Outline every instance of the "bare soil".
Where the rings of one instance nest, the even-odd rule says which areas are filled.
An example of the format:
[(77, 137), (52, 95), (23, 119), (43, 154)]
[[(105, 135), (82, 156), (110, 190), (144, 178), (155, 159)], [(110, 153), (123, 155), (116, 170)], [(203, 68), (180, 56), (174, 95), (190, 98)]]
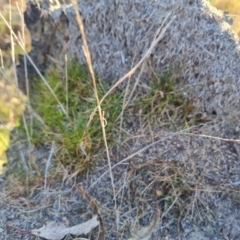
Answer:
[[(136, 124), (129, 128), (124, 142), (111, 149), (111, 162), (114, 181), (118, 217), (116, 220), (116, 212), (107, 159), (96, 159), (96, 166), (85, 174), (74, 176), (59, 163), (52, 160), (48, 172), (47, 181), (44, 180), (45, 169), (50, 150), (48, 146), (42, 146), (29, 152), (24, 145), (15, 144), (10, 148), (8, 169), (1, 181), (0, 210), (0, 224), (1, 234), (0, 239), (37, 239), (36, 237), (28, 234), (20, 233), (7, 225), (11, 225), (26, 230), (42, 227), (46, 222), (53, 221), (64, 222), (68, 226), (72, 226), (87, 220), (96, 212), (89, 201), (76, 189), (75, 184), (82, 186), (89, 195), (97, 201), (106, 232), (106, 239), (129, 239), (137, 228), (148, 226), (153, 220), (159, 208), (160, 216), (150, 239), (184, 239), (188, 240), (201, 239), (231, 239), (236, 240), (240, 238), (239, 220), (239, 187), (240, 181), (239, 142), (232, 139), (239, 139), (239, 133), (216, 117), (212, 121), (196, 126), (174, 132), (155, 126), (148, 127), (147, 123)], [(96, 231), (88, 239), (96, 239)], [(21, 169), (17, 175), (13, 175), (17, 168)], [(64, 239), (74, 239), (74, 236), (68, 236)]]

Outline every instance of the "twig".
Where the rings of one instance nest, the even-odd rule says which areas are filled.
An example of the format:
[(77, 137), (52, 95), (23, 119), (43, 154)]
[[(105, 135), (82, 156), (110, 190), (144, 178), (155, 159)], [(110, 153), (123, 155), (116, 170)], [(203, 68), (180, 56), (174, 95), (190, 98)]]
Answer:
[(82, 19), (79, 12), (78, 5), (76, 1), (77, 0), (72, 0), (72, 1), (76, 15), (76, 20), (79, 26), (83, 41), (83, 47), (82, 45), (83, 50), (91, 76), (93, 83), (94, 88), (94, 92), (97, 103), (97, 108), (99, 113), (99, 117), (102, 129), (103, 138), (105, 146), (108, 162), (109, 170), (113, 192), (113, 195), (116, 214), (116, 218), (117, 220), (118, 213), (117, 208), (116, 193), (114, 183), (114, 178), (113, 176), (111, 163), (106, 136), (105, 128), (106, 124), (101, 107), (101, 103), (99, 100), (99, 98), (97, 90), (96, 81), (92, 65), (91, 57), (86, 38), (83, 24)]
[(15, 230), (21, 233), (30, 234), (32, 233), (30, 232), (32, 231), (28, 230), (21, 229), (12, 225), (8, 224), (6, 224), (6, 226)]
[[(173, 133), (170, 134), (170, 136), (167, 136), (160, 139), (142, 148), (134, 153), (133, 153), (127, 157), (120, 161), (114, 165), (112, 166), (112, 170), (113, 169), (119, 165), (124, 164), (122, 163), (126, 162), (135, 156), (142, 152), (143, 152), (149, 148), (161, 142), (162, 142), (167, 139), (171, 136), (175, 136), (179, 134), (188, 134), (184, 132), (190, 132), (188, 131), (195, 128), (195, 126), (193, 126), (186, 129)], [(108, 170), (102, 174), (88, 189), (88, 190), (92, 188), (99, 180), (107, 174), (109, 170)]]
[[(149, 48), (137, 64), (127, 73), (114, 84), (107, 92), (102, 98), (99, 103), (102, 104), (102, 103), (105, 99), (114, 89), (128, 78), (130, 78), (141, 65), (151, 53), (154, 48), (157, 44), (164, 36), (165, 33), (172, 23), (175, 18), (174, 16), (162, 30), (158, 37), (154, 39), (150, 47)], [(95, 108), (93, 112), (95, 115), (95, 113), (97, 110), (97, 108)], [(171, 12), (170, 12), (166, 19), (169, 17)], [(90, 124), (91, 118), (90, 121), (89, 120), (88, 125)], [(160, 28), (161, 29), (162, 25)], [(159, 31), (158, 29), (158, 31), (157, 34)]]

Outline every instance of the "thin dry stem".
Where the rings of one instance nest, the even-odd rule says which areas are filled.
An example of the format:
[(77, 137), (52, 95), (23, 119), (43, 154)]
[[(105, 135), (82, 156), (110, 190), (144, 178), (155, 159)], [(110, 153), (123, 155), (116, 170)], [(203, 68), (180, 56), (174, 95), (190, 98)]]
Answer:
[(115, 207), (116, 215), (116, 219), (118, 215), (117, 208), (116, 195), (114, 183), (114, 179), (112, 171), (110, 156), (108, 148), (108, 146), (106, 138), (105, 126), (106, 121), (104, 119), (103, 113), (101, 108), (101, 104), (99, 100), (97, 89), (95, 76), (92, 65), (91, 57), (86, 38), (83, 23), (79, 12), (78, 7), (76, 0), (72, 1), (76, 15), (76, 19), (80, 29), (83, 40), (83, 50), (92, 79), (94, 88), (94, 92), (97, 103), (97, 108), (99, 112), (99, 117), (101, 124), (103, 137), (106, 150), (107, 158), (108, 160), (109, 170), (111, 181), (113, 192)]
[(50, 164), (51, 160), (55, 150), (53, 145), (52, 145), (50, 153), (46, 163), (45, 172), (44, 176), (45, 174), (44, 183), (44, 189), (46, 192), (47, 188), (47, 183), (48, 171)]
[[(113, 169), (122, 164), (131, 159), (135, 156), (143, 152), (149, 148), (159, 143), (164, 141), (170, 137), (171, 136), (175, 136), (179, 134), (189, 134), (189, 132), (190, 130), (195, 128), (195, 126), (193, 126), (188, 128), (187, 128), (174, 133), (172, 133), (168, 136), (167, 137), (163, 137), (160, 139), (144, 147), (132, 154), (120, 161), (116, 164), (112, 166), (112, 170)], [(107, 174), (109, 170), (108, 170), (102, 174), (88, 189), (89, 190), (98, 182)], [(225, 139), (229, 141), (231, 140), (229, 139)]]
[[(43, 81), (50, 91), (52, 95), (53, 95), (57, 102), (58, 102), (59, 106), (63, 112), (66, 116), (68, 119), (69, 117), (63, 105), (59, 100), (50, 86), (47, 81), (41, 73), (35, 64), (32, 60), (30, 56), (26, 53), (26, 56), (30, 62), (33, 66), (37, 73)], [(11, 33), (11, 36), (15, 38), (15, 39), (23, 50), (25, 53), (26, 51), (24, 44), (16, 35), (13, 31), (11, 25), (9, 24), (1, 13), (0, 11), (0, 16), (3, 20), (6, 25), (9, 29)], [(13, 42), (13, 39), (10, 41)], [(15, 75), (16, 77), (16, 72)], [(13, 58), (14, 60), (14, 57)], [(17, 77), (16, 78), (17, 80)]]
[(240, 143), (240, 139), (234, 139), (224, 138), (212, 136), (211, 135), (201, 134), (188, 133), (182, 132), (181, 134), (193, 136), (196, 136), (205, 138), (209, 138), (213, 139), (220, 140), (228, 142), (235, 142)]
[[(168, 23), (163, 29), (162, 28), (162, 26), (158, 29), (157, 33), (159, 33), (160, 32), (159, 36), (153, 40), (152, 44), (137, 64), (127, 73), (114, 84), (107, 92), (102, 98), (99, 103), (102, 104), (102, 103), (109, 94), (117, 87), (127, 79), (131, 77), (142, 64), (149, 56), (159, 41), (163, 38), (165, 33), (172, 23), (174, 21), (175, 17), (172, 17), (172, 18)], [(166, 18), (165, 21), (170, 17), (171, 13), (171, 11)], [(88, 123), (89, 126), (90, 124), (92, 119), (90, 119)], [(95, 108), (94, 113), (94, 115), (97, 110), (97, 108)], [(162, 30), (161, 32), (158, 30), (161, 30), (161, 28)], [(157, 36), (158, 34), (156, 34), (156, 35)]]
[(66, 88), (66, 109), (67, 113), (69, 113), (69, 109), (68, 102), (69, 99), (68, 94), (68, 73), (67, 69), (68, 59), (66, 54), (65, 56), (65, 74)]

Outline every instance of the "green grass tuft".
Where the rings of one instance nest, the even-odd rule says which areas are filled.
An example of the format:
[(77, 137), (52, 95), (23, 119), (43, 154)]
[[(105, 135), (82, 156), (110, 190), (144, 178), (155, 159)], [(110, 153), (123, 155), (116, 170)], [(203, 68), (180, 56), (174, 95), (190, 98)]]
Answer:
[[(67, 66), (67, 81), (57, 69), (52, 68), (47, 71), (45, 77), (58, 99), (58, 102), (52, 94), (50, 92), (45, 84), (41, 80), (37, 80), (30, 101), (32, 107), (43, 120), (44, 124), (34, 118), (33, 124), (28, 129), (31, 134), (31, 142), (36, 145), (45, 142), (54, 142), (58, 147), (58, 158), (64, 165), (69, 164), (76, 166), (77, 170), (85, 170), (94, 163), (90, 160), (90, 156), (95, 155), (103, 148), (104, 144), (102, 134), (102, 130), (98, 115), (93, 116), (93, 120), (88, 128), (86, 127), (92, 112), (97, 105), (90, 76), (86, 65), (79, 65), (75, 60)], [(106, 130), (107, 136), (107, 140), (109, 144), (114, 143), (114, 132), (118, 127), (116, 119), (120, 116), (123, 96), (120, 92), (114, 92), (106, 99), (102, 105), (102, 109), (107, 120)], [(99, 98), (103, 97), (109, 87), (98, 81), (98, 92)], [(63, 112), (58, 103), (59, 101), (67, 112), (68, 118)]]
[[(44, 143), (54, 143), (58, 150), (56, 154), (58, 160), (65, 166), (70, 166), (71, 171), (76, 172), (81, 172), (88, 169), (93, 165), (97, 155), (104, 151), (104, 144), (101, 126), (98, 113), (94, 115), (90, 125), (87, 127), (88, 122), (94, 109), (96, 108), (97, 104), (94, 94), (94, 90), (88, 69), (86, 65), (79, 65), (75, 60), (67, 65), (67, 82), (65, 74), (55, 68), (50, 68), (46, 73), (45, 78), (56, 96), (54, 96), (49, 90), (45, 83), (39, 79), (35, 83), (33, 91), (30, 98), (30, 102), (32, 107), (42, 121), (38, 118), (34, 118), (31, 124), (27, 124), (30, 135), (31, 143), (36, 145)], [(123, 120), (132, 115), (131, 121), (135, 121), (135, 116), (142, 112), (141, 117), (148, 122), (151, 126), (164, 127), (168, 127), (174, 131), (189, 124), (194, 124), (196, 119), (190, 119), (189, 115), (193, 110), (193, 105), (191, 101), (187, 100), (182, 91), (176, 89), (177, 79), (172, 75), (171, 71), (166, 71), (152, 80), (152, 84), (142, 96), (135, 97), (130, 107), (125, 109)], [(116, 144), (120, 131), (120, 117), (122, 110), (124, 91), (115, 90), (105, 99), (101, 106), (105, 118), (107, 122), (105, 129), (108, 146)], [(111, 87), (106, 84), (101, 82), (97, 78), (97, 89), (100, 100)], [(61, 110), (65, 109), (67, 115)]]
[(178, 83), (178, 79), (173, 76), (172, 72), (169, 70), (158, 75), (156, 75), (155, 79), (151, 81), (152, 83), (149, 90), (138, 99), (136, 101), (136, 105), (141, 109), (144, 116), (149, 119), (153, 127), (155, 125), (167, 127), (174, 131), (178, 130), (180, 126), (181, 127), (185, 127), (187, 125), (192, 125), (198, 122), (196, 118), (189, 117), (194, 110), (193, 101), (185, 97), (184, 90), (175, 88), (177, 83)]

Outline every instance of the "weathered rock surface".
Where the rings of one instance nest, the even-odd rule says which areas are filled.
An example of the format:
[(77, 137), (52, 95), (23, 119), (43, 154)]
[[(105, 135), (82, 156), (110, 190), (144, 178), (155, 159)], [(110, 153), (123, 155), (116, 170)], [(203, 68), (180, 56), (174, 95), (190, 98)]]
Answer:
[[(159, 72), (168, 66), (172, 68), (179, 77), (179, 85), (189, 85), (189, 93), (194, 96), (197, 105), (201, 105), (203, 110), (210, 114), (230, 115), (234, 118), (240, 115), (240, 67), (240, 48), (239, 39), (226, 21), (224, 15), (211, 6), (205, 1), (192, 1), (186, 0), (178, 1), (156, 0), (146, 1), (135, 0), (131, 2), (127, 1), (99, 1), (95, 0), (87, 1), (79, 0), (79, 7), (84, 24), (94, 68), (100, 77), (104, 79), (111, 77), (115, 81), (137, 63), (149, 48), (155, 36), (159, 29), (173, 19), (173, 21), (162, 38), (145, 61), (141, 79), (149, 79), (154, 71)], [(63, 64), (66, 52), (72, 58), (77, 58), (81, 63), (85, 61), (82, 49), (82, 38), (76, 21), (73, 6), (65, 4), (61, 6), (57, 4), (49, 6), (40, 1), (29, 1), (27, 10), (25, 14), (25, 20), (32, 36), (32, 51), (30, 55), (37, 66), (42, 69), (48, 66), (54, 59)]]

